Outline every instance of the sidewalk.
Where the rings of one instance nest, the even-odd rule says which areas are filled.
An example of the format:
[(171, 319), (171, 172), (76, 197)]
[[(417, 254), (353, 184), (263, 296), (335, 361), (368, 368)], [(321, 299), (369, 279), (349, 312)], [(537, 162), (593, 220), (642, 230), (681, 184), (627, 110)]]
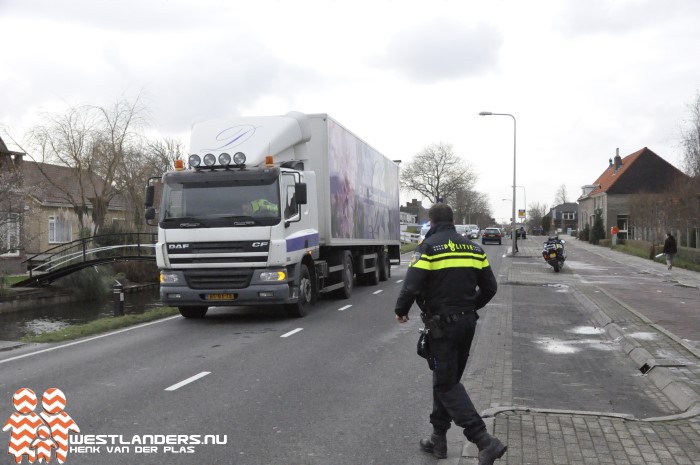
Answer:
[[(497, 464), (700, 464), (700, 350), (693, 342), (679, 336), (650, 318), (669, 298), (671, 292), (688, 293), (691, 299), (700, 288), (700, 275), (691, 271), (674, 269), (671, 275), (664, 265), (585, 243), (566, 237), (572, 266), (557, 274), (543, 262), (540, 251), (544, 237), (535, 236), (518, 242), (519, 252), (514, 255), (510, 249), (499, 274), (499, 293), (491, 304), (493, 311), (483, 312), (464, 382), (475, 404), (481, 408), (489, 429), (508, 445), (508, 452)], [(579, 308), (604, 331), (603, 336), (627, 355), (649, 386), (649, 399), (665, 398), (666, 415), (641, 419), (622, 413), (572, 411), (535, 408), (514, 404), (513, 388), (514, 376), (528, 367), (513, 367), (513, 286), (560, 286), (572, 294)], [(450, 455), (438, 464), (477, 465), (477, 448), (466, 441), (456, 427), (448, 431)], [(633, 287), (640, 282), (657, 283), (665, 285), (662, 292), (640, 292)], [(577, 255), (594, 254), (606, 265), (599, 268), (580, 261)], [(629, 284), (627, 277), (633, 270), (637, 282)], [(604, 280), (599, 276), (606, 273), (610, 274)]]

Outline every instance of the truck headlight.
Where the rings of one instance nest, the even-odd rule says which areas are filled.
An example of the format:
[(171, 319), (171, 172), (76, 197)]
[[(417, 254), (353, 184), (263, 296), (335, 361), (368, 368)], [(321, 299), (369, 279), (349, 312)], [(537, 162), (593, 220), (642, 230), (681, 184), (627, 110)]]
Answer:
[(263, 281), (284, 281), (286, 278), (286, 272), (282, 271), (276, 271), (274, 272), (262, 272), (260, 275), (260, 280)]
[(165, 272), (161, 272), (160, 275), (160, 283), (165, 284), (174, 284), (179, 283), (179, 278), (177, 273)]

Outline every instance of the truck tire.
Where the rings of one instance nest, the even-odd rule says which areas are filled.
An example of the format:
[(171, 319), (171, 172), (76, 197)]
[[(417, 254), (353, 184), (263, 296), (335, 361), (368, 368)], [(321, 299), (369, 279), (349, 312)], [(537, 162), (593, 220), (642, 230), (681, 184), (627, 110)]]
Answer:
[(351, 254), (347, 251), (343, 251), (341, 254), (341, 263), (343, 266), (343, 270), (341, 271), (342, 277), (341, 279), (344, 284), (342, 288), (337, 291), (337, 295), (341, 298), (345, 299), (349, 299), (351, 297), (354, 284), (354, 272)]
[(199, 319), (204, 318), (208, 310), (208, 306), (182, 306), (178, 308), (181, 315), (186, 318), (191, 319)]
[(385, 251), (382, 250), (379, 254), (378, 258), (379, 276), (379, 281), (386, 281), (391, 277), (390, 262), (389, 258)]
[(363, 281), (367, 285), (373, 286), (378, 284), (380, 280), (379, 260), (377, 260), (375, 264), (374, 271), (369, 272), (365, 273)]
[(314, 291), (312, 279), (307, 265), (301, 264), (300, 270), (299, 291), (299, 297), (297, 303), (286, 305), (287, 314), (292, 317), (300, 318), (308, 314), (309, 309), (312, 304)]

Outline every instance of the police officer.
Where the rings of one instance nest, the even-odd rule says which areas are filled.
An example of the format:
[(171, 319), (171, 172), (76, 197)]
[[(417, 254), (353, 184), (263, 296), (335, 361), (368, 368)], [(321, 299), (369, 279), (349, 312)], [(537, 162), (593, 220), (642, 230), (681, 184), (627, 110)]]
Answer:
[(438, 458), (447, 458), (446, 433), (452, 422), (463, 429), (468, 440), (476, 444), (479, 450), (479, 465), (490, 465), (504, 454), (507, 447), (487, 432), (485, 425), (460, 381), (465, 369), (478, 318), (476, 311), (485, 306), (496, 293), (497, 283), (486, 256), (482, 248), (456, 232), (453, 222), (453, 210), (445, 203), (437, 203), (429, 209), (431, 227), (424, 240), (418, 246), (411, 260), (395, 309), (396, 318), (400, 324), (408, 321), (408, 312), (416, 299), (423, 312), (421, 316), (429, 330), (430, 366), (433, 371), (433, 410), (429, 417), (434, 430), (431, 436), (420, 441), (420, 448)]

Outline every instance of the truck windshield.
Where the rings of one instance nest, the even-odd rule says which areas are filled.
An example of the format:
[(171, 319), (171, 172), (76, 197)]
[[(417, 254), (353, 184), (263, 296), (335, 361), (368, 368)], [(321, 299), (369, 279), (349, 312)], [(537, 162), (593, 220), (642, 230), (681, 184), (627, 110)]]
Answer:
[(162, 223), (178, 223), (186, 220), (188, 227), (213, 227), (271, 225), (279, 223), (280, 219), (279, 185), (277, 179), (251, 181), (179, 182), (170, 179), (164, 185), (161, 219)]

